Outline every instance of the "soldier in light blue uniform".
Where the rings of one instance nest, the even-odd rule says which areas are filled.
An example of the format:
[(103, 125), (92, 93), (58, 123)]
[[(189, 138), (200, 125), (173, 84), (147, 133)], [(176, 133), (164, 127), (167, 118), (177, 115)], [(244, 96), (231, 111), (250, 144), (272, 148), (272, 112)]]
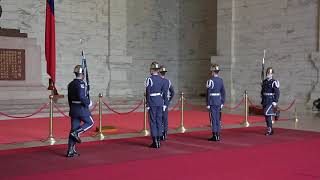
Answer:
[(155, 62), (152, 62), (150, 69), (151, 76), (147, 78), (145, 82), (146, 90), (146, 101), (148, 109), (149, 115), (149, 120), (151, 132), (151, 136), (153, 141), (150, 147), (155, 148), (160, 148), (160, 138), (163, 134), (162, 133), (162, 118), (163, 110), (164, 112), (167, 108), (166, 104), (167, 104), (168, 99), (166, 98), (168, 89), (165, 86), (164, 80), (163, 79), (159, 74), (160, 67), (159, 63)]
[(161, 66), (160, 69), (160, 74), (164, 81), (165, 85), (165, 87), (168, 87), (167, 96), (167, 104), (164, 105), (167, 107), (163, 113), (162, 119), (163, 135), (161, 138), (161, 140), (167, 140), (168, 124), (168, 109), (169, 105), (175, 94), (174, 89), (170, 80), (165, 78), (165, 73), (166, 75), (167, 69), (163, 66)]
[[(76, 78), (68, 84), (68, 101), (70, 109), (69, 114), (71, 118), (71, 130), (69, 136), (68, 146), (67, 157), (79, 156), (79, 153), (75, 152), (75, 147), (76, 143), (81, 143), (80, 134), (86, 131), (92, 127), (94, 122), (92, 118), (90, 113), (89, 108), (92, 104), (91, 100), (86, 96), (86, 83), (83, 81), (84, 77), (84, 70), (80, 64), (74, 67), (74, 71)], [(82, 120), (83, 124), (81, 126), (80, 123)]]
[(222, 78), (219, 77), (218, 74), (220, 70), (219, 66), (217, 64), (213, 64), (210, 69), (212, 73), (212, 77), (208, 80), (206, 85), (207, 89), (207, 109), (209, 110), (209, 114), (211, 122), (212, 132), (212, 137), (207, 140), (212, 141), (220, 141), (220, 133), (221, 129), (220, 116), (220, 112), (224, 104), (225, 100), (225, 93), (224, 84)]
[(266, 76), (267, 78), (263, 81), (262, 85), (261, 94), (262, 101), (261, 103), (263, 107), (263, 111), (265, 116), (267, 127), (267, 133), (266, 131), (265, 135), (269, 136), (273, 134), (274, 132), (272, 128), (272, 116), (275, 116), (274, 108), (276, 107), (279, 99), (280, 93), (280, 89), (279, 91), (280, 84), (278, 80), (273, 79), (273, 75), (274, 71), (273, 71), (272, 67), (268, 67), (266, 71)]

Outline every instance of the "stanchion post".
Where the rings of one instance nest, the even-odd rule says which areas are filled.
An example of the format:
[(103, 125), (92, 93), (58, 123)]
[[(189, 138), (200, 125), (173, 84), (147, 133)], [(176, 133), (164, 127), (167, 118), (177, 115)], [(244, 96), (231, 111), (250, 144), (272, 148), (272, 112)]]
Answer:
[(149, 131), (147, 129), (147, 114), (146, 99), (146, 93), (144, 93), (143, 103), (144, 107), (144, 127), (142, 131), (140, 133), (145, 136), (146, 136), (150, 135)]
[(295, 122), (297, 123), (299, 121), (297, 113), (297, 110), (295, 106), (294, 116), (295, 114)]
[(49, 135), (46, 141), (47, 142), (51, 145), (55, 144), (56, 141), (53, 135), (53, 95), (49, 95), (49, 115), (50, 119), (49, 126)]
[(245, 105), (245, 118), (242, 124), (241, 122), (241, 125), (245, 125), (243, 126), (248, 127), (250, 126), (250, 123), (248, 121), (248, 94), (247, 90), (244, 91)]
[(181, 92), (181, 114), (180, 119), (181, 117), (180, 123), (180, 127), (176, 130), (179, 132), (183, 133), (187, 130), (186, 129), (184, 126), (184, 94), (185, 93)]
[(99, 130), (97, 134), (95, 136), (99, 138), (99, 140), (103, 140), (105, 137), (105, 136), (102, 131), (102, 98), (103, 96), (100, 92), (98, 96), (99, 98), (98, 104), (99, 106)]

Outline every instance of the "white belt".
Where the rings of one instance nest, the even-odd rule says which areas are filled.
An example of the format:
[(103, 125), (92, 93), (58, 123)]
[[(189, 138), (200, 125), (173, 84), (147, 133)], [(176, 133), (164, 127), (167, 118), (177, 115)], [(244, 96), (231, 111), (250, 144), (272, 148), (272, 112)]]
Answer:
[(148, 96), (161, 96), (161, 93), (152, 93)]
[(220, 96), (220, 93), (210, 93), (210, 96)]
[(268, 96), (273, 96), (275, 94), (273, 93), (263, 93), (263, 95)]
[(72, 101), (73, 104), (81, 104), (81, 101)]

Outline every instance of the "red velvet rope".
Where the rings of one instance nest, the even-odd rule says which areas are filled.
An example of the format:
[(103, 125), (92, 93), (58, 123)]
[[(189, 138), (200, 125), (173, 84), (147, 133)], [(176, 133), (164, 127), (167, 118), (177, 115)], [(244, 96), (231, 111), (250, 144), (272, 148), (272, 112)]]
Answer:
[(225, 108), (230, 110), (234, 110), (238, 108), (239, 108), (240, 105), (244, 103), (244, 98), (242, 98), (242, 99), (238, 104), (233, 107), (227, 106), (229, 105), (224, 105)]
[(181, 103), (181, 97), (174, 106), (170, 109), (168, 110), (171, 111), (172, 111), (178, 108)]
[(65, 117), (69, 118), (69, 116), (64, 113), (54, 102), (53, 104), (54, 108), (61, 114)]
[(254, 104), (253, 103), (249, 98), (248, 96), (248, 103), (256, 108), (260, 108), (260, 109), (262, 108)]
[(27, 118), (35, 115), (39, 113), (45, 108), (48, 106), (48, 102), (47, 104), (42, 105), (38, 110), (31, 114), (26, 116), (17, 116), (9, 115), (5, 113), (0, 112), (0, 116), (1, 115), (11, 118)]
[[(282, 111), (286, 111), (292, 108), (295, 103), (296, 100), (294, 99), (288, 106), (288, 107), (283, 109), (278, 106), (279, 110)], [(258, 106), (253, 104), (251, 100), (248, 98), (248, 100), (249, 104), (256, 107), (257, 108), (261, 108)]]
[[(69, 118), (68, 114), (67, 116), (54, 102), (54, 108), (61, 114), (65, 117), (68, 117)], [(93, 112), (96, 108), (98, 104), (98, 102), (96, 102), (92, 109), (91, 108), (90, 112)]]
[(185, 105), (188, 107), (192, 109), (206, 109), (202, 106), (204, 105), (195, 105), (188, 103), (189, 102), (185, 99), (184, 98)]
[(92, 109), (91, 108), (90, 112), (96, 111), (95, 110), (98, 104), (98, 102), (96, 102)]
[[(244, 98), (242, 98), (242, 99), (236, 106), (232, 107), (228, 106), (229, 105), (225, 105), (223, 106), (227, 109), (234, 110), (238, 108), (239, 108), (240, 105), (244, 103)], [(189, 103), (185, 100), (186, 105), (192, 108), (193, 108), (199, 109), (200, 108), (198, 107), (202, 105), (197, 106), (193, 105)]]
[(111, 108), (108, 104), (103, 101), (102, 101), (105, 106), (107, 107), (107, 109), (117, 114), (122, 115), (131, 113), (137, 110), (143, 103), (142, 99), (137, 106), (132, 110), (127, 112), (119, 112)]
[(289, 106), (287, 108), (283, 109), (279, 107), (279, 110), (282, 111), (286, 111), (292, 108), (292, 107), (295, 103), (295, 100), (293, 100)]

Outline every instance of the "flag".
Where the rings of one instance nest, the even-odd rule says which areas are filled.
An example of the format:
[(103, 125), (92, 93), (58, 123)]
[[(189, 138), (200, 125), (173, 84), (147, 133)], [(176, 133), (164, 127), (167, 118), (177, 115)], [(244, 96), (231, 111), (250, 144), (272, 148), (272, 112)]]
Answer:
[(56, 71), (56, 55), (55, 36), (55, 25), (54, 6), (54, 0), (46, 0), (46, 15), (45, 34), (45, 55), (47, 63), (47, 72), (50, 77), (50, 79), (52, 83), (50, 86), (50, 83), (48, 89), (55, 90), (55, 85), (56, 79), (55, 75)]
[(87, 98), (91, 99), (90, 98), (90, 92), (89, 94), (90, 90), (89, 77), (87, 65), (86, 60), (85, 54), (83, 50), (82, 49), (81, 55), (82, 59), (81, 60), (81, 65), (84, 71), (84, 80), (86, 84), (86, 94)]

